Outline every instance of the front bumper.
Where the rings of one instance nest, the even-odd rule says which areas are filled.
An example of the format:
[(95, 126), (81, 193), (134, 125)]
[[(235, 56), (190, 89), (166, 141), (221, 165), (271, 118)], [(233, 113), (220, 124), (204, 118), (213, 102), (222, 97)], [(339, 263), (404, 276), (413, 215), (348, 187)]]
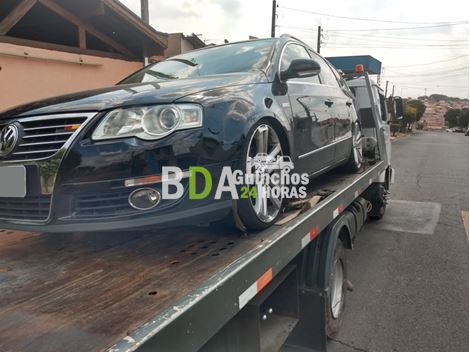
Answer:
[[(163, 166), (176, 166), (186, 171), (190, 166), (206, 166), (213, 176), (213, 184), (217, 184), (220, 171), (223, 166), (235, 166), (237, 162), (238, 144), (225, 145), (204, 128), (191, 130), (179, 131), (161, 140), (148, 142), (134, 138), (120, 139), (101, 142), (94, 142), (88, 137), (99, 119), (90, 117), (53, 156), (39, 160), (22, 161), (18, 160), (8, 161), (0, 160), (0, 166), (11, 165), (25, 165), (27, 172), (27, 198), (11, 199), (0, 198), (0, 228), (47, 232), (101, 231), (127, 229), (143, 227), (206, 222), (217, 220), (227, 215), (231, 207), (231, 199), (224, 199), (214, 202), (212, 192), (207, 199), (195, 201), (189, 199), (187, 193), (187, 180), (182, 182), (185, 187), (185, 195), (180, 200), (164, 200), (152, 210), (140, 211), (131, 207), (128, 202), (129, 193), (140, 187), (125, 187), (125, 180), (161, 174)], [(160, 190), (160, 183), (141, 187), (150, 187)]]

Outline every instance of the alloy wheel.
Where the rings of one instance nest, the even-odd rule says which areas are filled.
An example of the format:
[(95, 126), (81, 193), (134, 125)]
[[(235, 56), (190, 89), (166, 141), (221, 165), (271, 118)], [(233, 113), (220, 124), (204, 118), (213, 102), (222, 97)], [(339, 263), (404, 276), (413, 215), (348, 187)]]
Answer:
[(361, 165), (363, 161), (363, 157), (362, 138), (362, 133), (358, 123), (355, 124), (353, 139), (353, 147), (354, 161), (358, 169)]
[[(276, 161), (278, 157), (283, 155), (282, 145), (278, 136), (274, 129), (270, 126), (266, 124), (262, 124), (257, 127), (252, 136), (247, 151), (246, 172), (261, 175), (270, 175), (275, 172), (280, 172), (280, 170), (274, 170), (270, 168), (268, 164)], [(268, 223), (274, 220), (280, 212), (282, 204), (282, 196), (276, 197), (273, 196), (272, 188), (274, 184), (266, 183), (268, 184), (257, 184), (253, 185), (256, 189), (256, 197), (252, 198), (250, 196), (251, 205), (259, 220), (265, 223)], [(261, 162), (254, 158), (258, 155), (264, 155), (265, 162)]]

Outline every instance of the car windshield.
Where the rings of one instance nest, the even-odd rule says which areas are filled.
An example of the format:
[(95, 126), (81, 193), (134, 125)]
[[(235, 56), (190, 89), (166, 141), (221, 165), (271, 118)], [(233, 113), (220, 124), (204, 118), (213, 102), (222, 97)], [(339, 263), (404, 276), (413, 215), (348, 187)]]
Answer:
[(262, 39), (231, 44), (198, 50), (172, 57), (168, 59), (149, 66), (120, 82), (120, 84), (138, 83), (187, 78), (219, 74), (256, 71), (264, 68), (268, 59), (273, 43), (273, 39)]

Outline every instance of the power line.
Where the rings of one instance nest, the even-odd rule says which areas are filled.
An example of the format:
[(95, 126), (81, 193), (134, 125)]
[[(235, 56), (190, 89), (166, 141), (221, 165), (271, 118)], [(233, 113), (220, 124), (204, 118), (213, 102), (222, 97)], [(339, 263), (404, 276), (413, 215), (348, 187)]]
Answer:
[(388, 67), (397, 68), (401, 68), (419, 66), (428, 65), (432, 65), (437, 63), (448, 62), (460, 59), (460, 58), (467, 57), (468, 59), (468, 55), (461, 55), (450, 59), (435, 61), (427, 63), (417, 64), (408, 65), (398, 66), (392, 66), (384, 67), (387, 69)]
[(331, 44), (345, 44), (349, 45), (353, 43), (368, 45), (383, 45), (390, 46), (394, 45), (401, 46), (426, 47), (434, 47), (438, 46), (441, 47), (445, 47), (466, 46), (466, 43), (460, 42), (445, 44), (441, 43), (431, 44), (428, 42), (421, 43), (401, 41), (387, 41), (382, 39), (366, 38), (341, 37), (340, 37), (334, 37), (327, 41)]
[(362, 39), (369, 40), (370, 38), (375, 39), (379, 39), (379, 41), (382, 37), (384, 39), (403, 40), (408, 40), (417, 41), (424, 42), (422, 41), (441, 42), (439, 41), (446, 42), (453, 42), (466, 43), (468, 39), (431, 39), (415, 38), (411, 38), (400, 36), (401, 37), (393, 36), (385, 36), (370, 34), (368, 34), (366, 38), (359, 34), (352, 34), (350, 35), (338, 33), (334, 33), (332, 34), (336, 37), (356, 39)]
[[(436, 49), (445, 48), (464, 49), (468, 48), (468, 46), (460, 45), (431, 45), (409, 46), (398, 45), (394, 46), (362, 46), (361, 44), (361, 49), (367, 48), (368, 49), (404, 49), (408, 50), (419, 49)], [(330, 46), (328, 45), (324, 47), (331, 48), (346, 48), (351, 49), (351, 43), (335, 43), (335, 45), (340, 45), (338, 46)]]
[(362, 32), (366, 31), (368, 32), (373, 31), (373, 32), (377, 31), (406, 30), (416, 30), (433, 28), (444, 27), (460, 25), (467, 24), (467, 22), (454, 22), (456, 23), (442, 24), (435, 25), (429, 26), (408, 27), (394, 28), (383, 28), (355, 29), (329, 29), (329, 32)]
[[(406, 30), (418, 30), (422, 29), (435, 28), (452, 26), (466, 24), (464, 23), (455, 23), (453, 24), (449, 24), (430, 26), (411, 27), (393, 28), (370, 29), (350, 29), (346, 30), (336, 29), (328, 29), (327, 31), (335, 34), (339, 33), (340, 34), (344, 32), (346, 33), (355, 32), (373, 32), (380, 31), (401, 30), (399, 31)], [(289, 28), (302, 31), (309, 31), (316, 32), (316, 29), (304, 27), (285, 25), (275, 25), (278, 27), (282, 27)]]
[(451, 88), (464, 89), (468, 89), (468, 86), (456, 86), (450, 85), (452, 86), (444, 85), (438, 85), (426, 84), (428, 85), (420, 86), (416, 86), (400, 85), (400, 87), (413, 88), (417, 89), (421, 89), (433, 87)]
[(282, 27), (294, 29), (298, 30), (305, 31), (317, 32), (317, 29), (313, 29), (305, 27), (292, 26), (286, 25), (275, 25), (278, 27)]
[(462, 22), (467, 23), (467, 21), (455, 21), (427, 22), (420, 22), (398, 21), (386, 20), (380, 19), (382, 20), (366, 18), (353, 17), (334, 15), (305, 10), (287, 7), (281, 6), (279, 7), (287, 10), (311, 14), (336, 18), (349, 19), (347, 20), (369, 21), (374, 22), (391, 23), (414, 24), (448, 24), (458, 22)]
[[(444, 74), (468, 70), (468, 66), (463, 66), (459, 67), (452, 67), (447, 70), (443, 70), (435, 73), (430, 73), (429, 71), (423, 72), (414, 72), (409, 73), (397, 71), (385, 68), (384, 67), (385, 72), (389, 71), (400, 75), (409, 76), (418, 76), (427, 75), (425, 76), (433, 75)], [(387, 75), (386, 72), (385, 75)]]

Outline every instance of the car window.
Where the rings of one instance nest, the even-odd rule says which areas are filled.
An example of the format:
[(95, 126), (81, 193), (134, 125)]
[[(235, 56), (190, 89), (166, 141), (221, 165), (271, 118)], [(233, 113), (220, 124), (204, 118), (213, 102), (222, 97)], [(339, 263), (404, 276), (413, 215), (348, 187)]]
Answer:
[[(281, 72), (285, 71), (288, 69), (291, 62), (296, 59), (311, 59), (306, 49), (302, 45), (296, 44), (291, 43), (286, 46), (282, 55), (280, 67)], [(299, 79), (301, 78), (296, 79), (313, 83), (321, 83), (317, 74), (316, 76)]]
[(319, 64), (321, 69), (320, 74), (321, 83), (325, 85), (329, 85), (338, 87), (339, 83), (335, 76), (335, 74), (332, 69), (322, 57), (312, 51), (309, 51), (310, 55), (311, 55), (313, 60), (314, 60)]

